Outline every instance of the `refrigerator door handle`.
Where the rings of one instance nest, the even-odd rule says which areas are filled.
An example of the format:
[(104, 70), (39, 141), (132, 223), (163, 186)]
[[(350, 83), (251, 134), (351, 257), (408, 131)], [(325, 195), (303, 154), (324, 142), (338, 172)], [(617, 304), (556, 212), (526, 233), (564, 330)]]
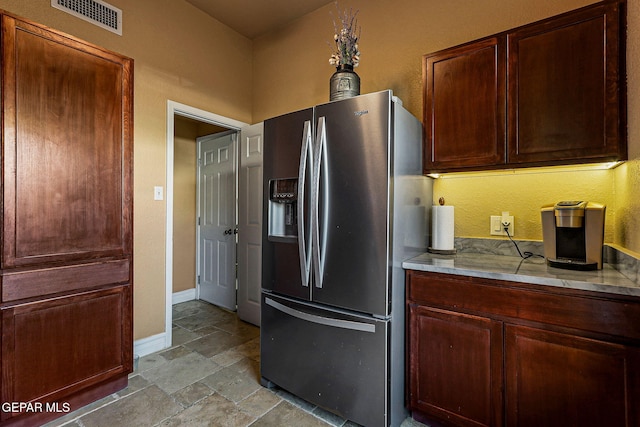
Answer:
[(308, 241), (306, 234), (304, 217), (305, 211), (305, 186), (307, 167), (307, 161), (312, 162), (313, 156), (312, 147), (311, 122), (307, 120), (304, 124), (304, 128), (303, 133), (299, 167), (298, 184), (297, 192), (298, 196), (297, 203), (297, 223), (299, 254), (302, 285), (308, 288), (310, 277), (311, 248), (308, 245)]
[[(319, 117), (318, 122), (314, 151), (312, 195), (312, 254), (315, 279), (315, 285), (318, 289), (323, 287), (324, 262), (324, 256), (326, 247), (325, 240), (321, 234), (327, 227), (321, 227), (321, 221), (326, 221), (327, 197), (327, 187), (326, 182), (322, 189), (323, 193), (322, 207), (320, 204), (320, 193), (321, 175), (326, 180), (327, 175), (325, 159), (326, 155), (326, 128), (325, 117)], [(322, 217), (320, 209), (324, 210)]]
[(339, 319), (312, 314), (289, 307), (270, 298), (266, 297), (264, 302), (277, 310), (296, 318), (318, 324), (340, 328), (365, 332), (375, 333), (375, 324)]

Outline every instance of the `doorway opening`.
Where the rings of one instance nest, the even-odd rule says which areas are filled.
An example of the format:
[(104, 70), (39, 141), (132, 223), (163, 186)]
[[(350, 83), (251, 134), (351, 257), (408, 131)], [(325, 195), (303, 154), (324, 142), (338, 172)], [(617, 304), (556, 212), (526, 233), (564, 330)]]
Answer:
[[(166, 230), (165, 243), (166, 247), (165, 260), (165, 349), (172, 346), (172, 311), (174, 287), (174, 223), (176, 212), (174, 212), (174, 201), (177, 195), (174, 190), (176, 179), (175, 173), (176, 157), (176, 143), (180, 144), (175, 137), (176, 126), (181, 126), (183, 120), (192, 122), (203, 129), (202, 132), (214, 133), (218, 130), (222, 132), (230, 130), (238, 132), (248, 124), (172, 101), (168, 101), (167, 105), (166, 182)], [(192, 263), (195, 267), (195, 254)], [(195, 242), (193, 247), (195, 251)], [(195, 220), (195, 213), (193, 219)]]

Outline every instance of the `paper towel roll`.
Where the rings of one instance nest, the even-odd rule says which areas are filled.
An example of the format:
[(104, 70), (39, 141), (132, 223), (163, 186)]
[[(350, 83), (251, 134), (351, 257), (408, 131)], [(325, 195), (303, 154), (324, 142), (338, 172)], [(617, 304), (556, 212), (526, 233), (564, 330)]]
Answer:
[(454, 250), (454, 206), (432, 206), (432, 248), (436, 250)]

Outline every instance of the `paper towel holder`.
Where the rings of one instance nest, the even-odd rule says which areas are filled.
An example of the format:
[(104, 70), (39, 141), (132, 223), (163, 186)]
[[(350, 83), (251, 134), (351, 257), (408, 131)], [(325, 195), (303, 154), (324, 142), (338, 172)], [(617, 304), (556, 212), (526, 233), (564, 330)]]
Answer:
[[(428, 247), (427, 250), (430, 253), (442, 255), (453, 255), (457, 253), (456, 249), (455, 248), (449, 249), (437, 249), (432, 247)], [(445, 205), (445, 201), (444, 197), (440, 197), (438, 201), (440, 206), (444, 206)], [(433, 231), (432, 233), (432, 238), (433, 236)], [(433, 217), (432, 220), (433, 222)]]

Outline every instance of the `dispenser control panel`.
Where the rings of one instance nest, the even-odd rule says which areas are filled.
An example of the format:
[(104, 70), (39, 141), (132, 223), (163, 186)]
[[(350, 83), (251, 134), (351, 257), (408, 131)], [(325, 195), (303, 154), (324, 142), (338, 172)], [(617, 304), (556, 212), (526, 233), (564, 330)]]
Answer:
[(277, 180), (273, 180), (270, 182), (271, 186), (270, 191), (270, 198), (272, 201), (291, 202), (295, 201), (297, 198), (297, 179), (279, 179)]
[(274, 179), (269, 181), (269, 220), (268, 224), (269, 230), (268, 236), (269, 240), (286, 242), (291, 241), (297, 241), (297, 196), (298, 178), (286, 178), (284, 179)]

